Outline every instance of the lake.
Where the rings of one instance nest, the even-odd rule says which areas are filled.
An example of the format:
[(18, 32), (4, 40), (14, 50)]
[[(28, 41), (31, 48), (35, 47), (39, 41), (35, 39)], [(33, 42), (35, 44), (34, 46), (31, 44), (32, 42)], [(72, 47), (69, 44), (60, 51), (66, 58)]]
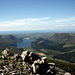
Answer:
[(31, 47), (31, 42), (35, 40), (36, 39), (23, 39), (23, 41), (17, 43), (17, 48), (22, 48), (27, 47)]

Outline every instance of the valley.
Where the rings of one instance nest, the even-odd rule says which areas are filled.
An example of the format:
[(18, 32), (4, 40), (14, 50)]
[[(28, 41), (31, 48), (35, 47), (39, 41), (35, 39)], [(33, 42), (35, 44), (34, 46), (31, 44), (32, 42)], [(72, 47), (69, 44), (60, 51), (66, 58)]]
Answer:
[[(66, 71), (70, 72), (70, 73), (74, 73), (74, 69), (73, 67), (71, 68), (70, 67), (70, 66), (75, 65), (75, 41), (74, 37), (75, 39), (75, 34), (73, 33), (21, 33), (23, 34), (19, 33), (15, 33), (17, 34), (7, 35), (0, 35), (0, 52), (1, 52), (6, 48), (7, 48), (13, 52), (13, 53), (17, 53), (21, 54), (22, 51), (24, 51), (28, 50), (34, 53), (35, 53), (41, 57), (45, 57), (44, 56), (48, 57), (48, 60), (46, 61), (50, 62), (54, 62), (56, 65), (56, 67), (63, 69)], [(69, 68), (71, 69), (69, 70), (67, 69)], [(59, 62), (59, 66), (58, 64)], [(66, 65), (66, 69), (65, 67)], [(71, 72), (70, 71), (71, 70)]]

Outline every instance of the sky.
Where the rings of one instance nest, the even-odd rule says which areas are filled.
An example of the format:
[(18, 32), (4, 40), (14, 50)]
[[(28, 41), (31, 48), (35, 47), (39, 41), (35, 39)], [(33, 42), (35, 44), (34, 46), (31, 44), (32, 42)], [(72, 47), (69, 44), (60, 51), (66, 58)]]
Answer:
[(75, 31), (75, 0), (0, 0), (0, 31), (16, 31), (31, 30), (62, 30), (65, 31), (63, 30), (67, 31), (65, 30), (73, 31), (71, 30)]

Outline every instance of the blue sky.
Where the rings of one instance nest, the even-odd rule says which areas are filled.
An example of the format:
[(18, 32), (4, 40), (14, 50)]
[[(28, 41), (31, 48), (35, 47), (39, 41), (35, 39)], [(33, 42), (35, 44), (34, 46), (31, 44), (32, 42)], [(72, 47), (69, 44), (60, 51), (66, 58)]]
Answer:
[(74, 30), (75, 28), (75, 0), (0, 0), (0, 31), (10, 31), (25, 30)]

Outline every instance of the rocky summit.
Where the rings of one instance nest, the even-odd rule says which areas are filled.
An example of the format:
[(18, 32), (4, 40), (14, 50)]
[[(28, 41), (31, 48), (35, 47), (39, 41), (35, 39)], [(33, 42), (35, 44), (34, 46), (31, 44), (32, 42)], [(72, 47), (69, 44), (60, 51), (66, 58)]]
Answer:
[(23, 51), (20, 56), (20, 54), (12, 53), (7, 47), (5, 50), (1, 52), (0, 59), (0, 75), (55, 75), (56, 74), (55, 69), (55, 63), (47, 63), (46, 61), (47, 57), (43, 57), (41, 58), (36, 54), (27, 50), (28, 51)]
[[(47, 57), (40, 57), (36, 54), (27, 50), (28, 51), (23, 51), (21, 54), (13, 53), (7, 48), (5, 50), (1, 52), (0, 59), (0, 75), (54, 75), (59, 75), (59, 74), (60, 73), (57, 74), (56, 71), (55, 67), (55, 63), (47, 63), (46, 59), (47, 61)], [(60, 75), (67, 75), (67, 74), (70, 75), (69, 73), (65, 73), (65, 74), (60, 74)]]

